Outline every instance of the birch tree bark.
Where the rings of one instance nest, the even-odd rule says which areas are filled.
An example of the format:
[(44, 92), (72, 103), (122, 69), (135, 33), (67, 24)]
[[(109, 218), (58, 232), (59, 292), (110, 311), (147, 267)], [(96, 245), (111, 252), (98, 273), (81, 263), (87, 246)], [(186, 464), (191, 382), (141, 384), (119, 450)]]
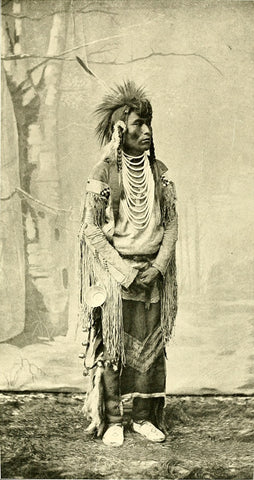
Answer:
[[(4, 67), (8, 86), (12, 100), (17, 124), (18, 136), (20, 188), (38, 199), (57, 208), (61, 207), (61, 188), (58, 170), (57, 135), (57, 114), (62, 66), (62, 61), (51, 60), (34, 73), (30, 73), (28, 60), (4, 61)], [(68, 266), (66, 260), (66, 245), (63, 229), (58, 229), (58, 223), (62, 224), (66, 221), (57, 210), (44, 208), (23, 196), (21, 203), (23, 222), (25, 257), (26, 319), (24, 332), (29, 338), (34, 340), (39, 336), (51, 337), (57, 333), (64, 333), (64, 328), (68, 328), (66, 315), (68, 299)], [(22, 51), (22, 18), (17, 18), (21, 13), (22, 0), (13, 0), (14, 26), (7, 23), (2, 26), (3, 38), (3, 55), (20, 55)], [(54, 56), (63, 51), (65, 47), (67, 24), (66, 13), (55, 13), (53, 17), (48, 46), (47, 55)], [(68, 7), (68, 2), (60, 2), (62, 6)], [(58, 10), (56, 1), (53, 7)]]

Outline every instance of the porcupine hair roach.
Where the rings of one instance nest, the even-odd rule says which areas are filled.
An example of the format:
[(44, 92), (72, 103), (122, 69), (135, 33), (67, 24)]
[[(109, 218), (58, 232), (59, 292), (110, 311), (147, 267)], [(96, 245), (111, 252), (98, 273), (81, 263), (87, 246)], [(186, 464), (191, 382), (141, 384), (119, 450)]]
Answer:
[[(114, 125), (119, 119), (127, 123), (128, 115), (133, 111), (143, 118), (147, 118), (152, 120), (152, 107), (143, 88), (144, 87), (137, 87), (133, 81), (128, 80), (122, 85), (118, 85), (109, 92), (104, 98), (103, 102), (99, 105), (95, 111), (95, 113), (100, 119), (100, 120), (96, 129), (96, 133), (102, 146), (103, 144), (110, 142)], [(151, 140), (150, 157), (150, 161), (154, 161), (155, 157), (153, 139)]]

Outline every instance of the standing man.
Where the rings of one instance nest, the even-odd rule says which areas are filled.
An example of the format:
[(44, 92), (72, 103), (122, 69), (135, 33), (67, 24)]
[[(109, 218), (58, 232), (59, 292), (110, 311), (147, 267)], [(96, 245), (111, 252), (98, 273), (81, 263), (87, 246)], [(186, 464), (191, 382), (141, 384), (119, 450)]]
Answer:
[[(90, 386), (86, 402), (86, 412), (92, 421), (89, 430), (97, 429), (98, 436), (104, 432), (103, 442), (108, 445), (120, 446), (124, 442), (122, 399), (133, 398), (132, 418), (134, 431), (154, 442), (161, 442), (166, 438), (162, 430), (162, 413), (165, 395), (165, 346), (171, 336), (177, 309), (177, 293), (175, 259), (175, 246), (177, 238), (177, 216), (175, 208), (175, 187), (167, 175), (167, 167), (155, 157), (152, 129), (152, 107), (143, 89), (129, 81), (111, 90), (97, 110), (100, 120), (96, 131), (102, 144), (106, 144), (101, 161), (94, 166), (87, 183), (85, 207), (80, 235), (81, 253), (81, 312), (84, 330), (88, 329), (89, 333), (85, 364), (90, 376)], [(98, 305), (96, 299), (101, 298)]]

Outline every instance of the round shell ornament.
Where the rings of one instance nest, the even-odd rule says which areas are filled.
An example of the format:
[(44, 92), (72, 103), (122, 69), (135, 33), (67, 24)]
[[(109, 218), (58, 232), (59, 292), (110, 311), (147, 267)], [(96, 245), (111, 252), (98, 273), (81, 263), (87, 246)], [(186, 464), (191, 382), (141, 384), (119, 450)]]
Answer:
[(88, 306), (91, 307), (98, 307), (102, 305), (105, 302), (106, 298), (106, 292), (104, 288), (100, 285), (95, 285), (88, 288), (86, 293), (85, 300)]

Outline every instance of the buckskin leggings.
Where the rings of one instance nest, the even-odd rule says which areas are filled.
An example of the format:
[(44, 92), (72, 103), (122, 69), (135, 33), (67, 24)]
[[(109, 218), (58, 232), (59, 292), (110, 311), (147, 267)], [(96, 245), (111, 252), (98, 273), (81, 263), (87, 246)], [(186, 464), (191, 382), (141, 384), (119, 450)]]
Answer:
[[(123, 300), (123, 317), (125, 336), (125, 348), (127, 355), (127, 364), (123, 369), (120, 376), (119, 371), (114, 371), (111, 366), (106, 366), (104, 372), (105, 409), (106, 417), (108, 423), (119, 423), (123, 420), (120, 405), (121, 395), (128, 394), (133, 394), (133, 402), (132, 417), (134, 421), (146, 420), (152, 418), (156, 399), (164, 397), (165, 387), (165, 362), (164, 353), (160, 331), (160, 302), (151, 304), (149, 309), (145, 309), (145, 304), (141, 302), (129, 300)], [(148, 368), (144, 365), (146, 361)]]

